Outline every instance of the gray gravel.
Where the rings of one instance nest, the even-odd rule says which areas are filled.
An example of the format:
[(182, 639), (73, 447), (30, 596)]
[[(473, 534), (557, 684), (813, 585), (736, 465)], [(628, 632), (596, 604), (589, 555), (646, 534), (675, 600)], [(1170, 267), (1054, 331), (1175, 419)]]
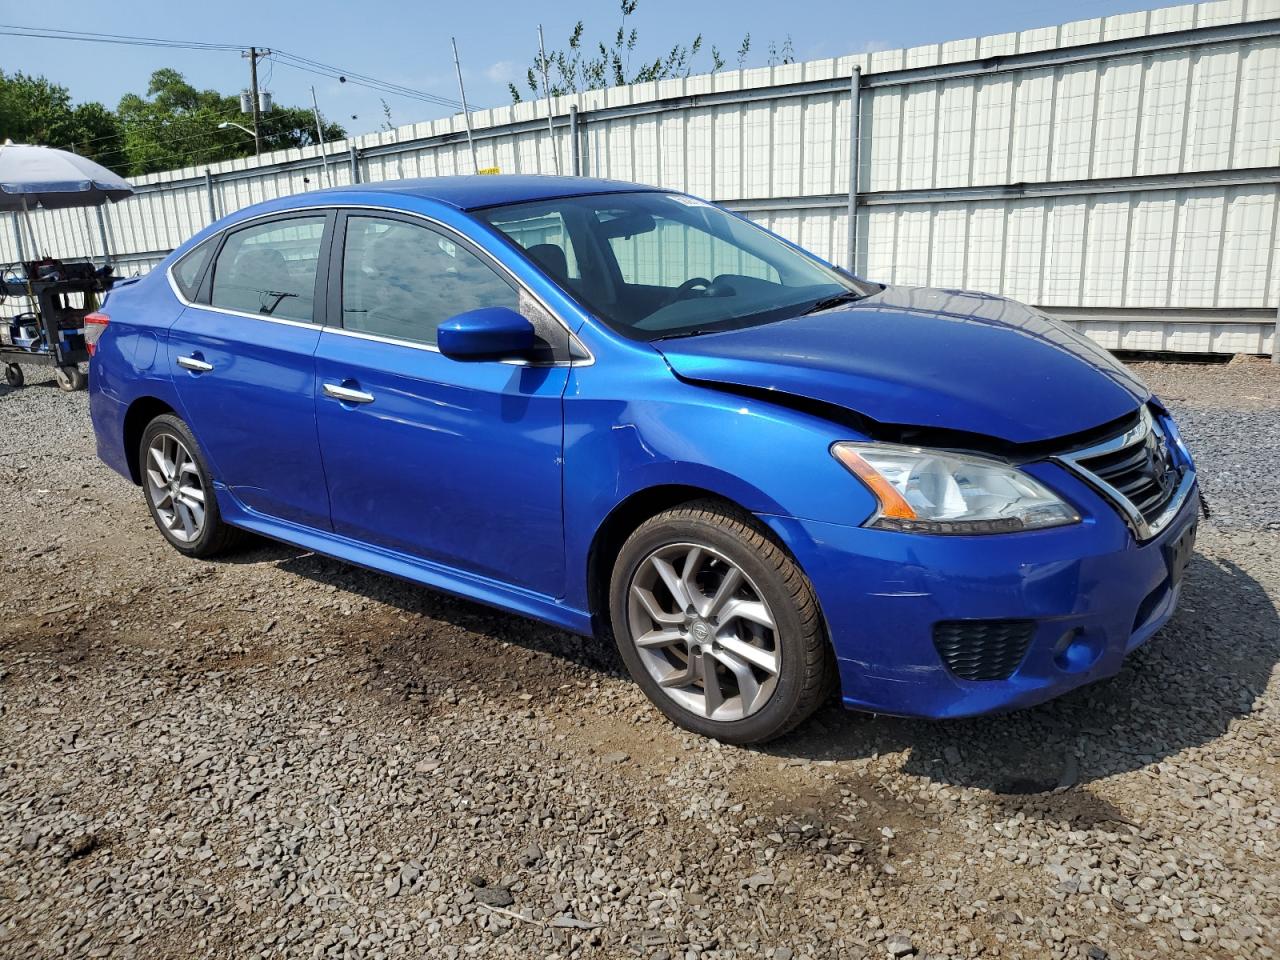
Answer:
[(852, 715), (830, 705), (797, 734), (764, 750), (733, 749), (684, 735), (667, 725), (623, 677), (615, 655), (591, 642), (286, 547), (264, 543), (221, 563), (186, 561), (161, 543), (136, 490), (95, 461), (84, 395), (64, 395), (44, 384), (0, 393), (0, 957), (573, 957), (717, 958), (1274, 956), (1280, 939), (1277, 730), (1280, 695), (1280, 487), (1274, 477), (1280, 390), (1269, 366), (1142, 366), (1141, 372), (1182, 417), (1217, 512), (1203, 532), (1179, 616), (1114, 679), (1030, 712), (939, 724)]

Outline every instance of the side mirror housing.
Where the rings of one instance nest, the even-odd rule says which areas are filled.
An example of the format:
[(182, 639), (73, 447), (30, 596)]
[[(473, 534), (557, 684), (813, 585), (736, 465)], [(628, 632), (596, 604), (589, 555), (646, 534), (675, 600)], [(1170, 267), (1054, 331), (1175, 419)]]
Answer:
[(524, 316), (507, 307), (485, 307), (464, 312), (449, 319), (437, 329), (437, 344), (440, 352), (451, 359), (459, 361), (501, 360), (523, 357), (533, 350), (537, 342), (533, 326)]

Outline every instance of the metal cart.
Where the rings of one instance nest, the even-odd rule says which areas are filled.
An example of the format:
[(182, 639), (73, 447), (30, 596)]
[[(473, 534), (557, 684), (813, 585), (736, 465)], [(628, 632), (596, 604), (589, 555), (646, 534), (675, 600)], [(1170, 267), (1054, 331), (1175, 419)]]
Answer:
[(5, 381), (11, 387), (20, 387), (26, 381), (21, 364), (53, 366), (59, 389), (66, 391), (84, 389), (88, 379), (79, 366), (89, 360), (83, 333), (83, 317), (96, 309), (101, 297), (115, 283), (110, 268), (100, 268), (89, 262), (44, 261), (0, 268), (0, 302), (21, 298), (29, 308), (12, 317), (0, 318), (0, 362), (4, 365)]
[[(86, 260), (59, 260), (42, 256), (31, 217), (31, 210), (96, 206), (125, 199), (133, 194), (133, 187), (113, 172), (88, 159), (64, 150), (5, 142), (0, 145), (0, 211), (13, 213), (18, 262), (0, 269), (0, 300), (25, 297), (26, 309), (15, 317), (0, 317), (0, 359), (9, 386), (18, 387), (25, 381), (21, 364), (53, 365), (59, 387), (66, 391), (82, 389), (88, 381), (79, 365), (89, 359), (84, 336), (84, 317), (96, 309), (101, 295), (114, 283), (110, 266), (97, 267)], [(105, 261), (110, 262), (106, 222), (98, 217)]]

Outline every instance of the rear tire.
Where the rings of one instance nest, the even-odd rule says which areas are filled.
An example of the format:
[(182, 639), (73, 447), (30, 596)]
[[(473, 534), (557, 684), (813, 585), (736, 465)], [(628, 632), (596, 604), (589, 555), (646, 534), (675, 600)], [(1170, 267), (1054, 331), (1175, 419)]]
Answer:
[(808, 578), (776, 538), (751, 515), (719, 500), (700, 500), (667, 510), (644, 522), (625, 542), (613, 569), (610, 590), (610, 619), (619, 651), (633, 678), (669, 719), (687, 729), (731, 744), (761, 743), (782, 736), (810, 716), (832, 690), (835, 674), (834, 659), (814, 592)]
[(21, 367), (15, 363), (8, 363), (5, 368), (5, 381), (8, 386), (15, 389), (20, 388), (25, 384), (25, 376)]
[(222, 521), (214, 490), (212, 476), (202, 451), (185, 422), (175, 415), (164, 414), (151, 421), (143, 432), (139, 447), (139, 469), (144, 497), (154, 522), (169, 544), (185, 555), (198, 558), (209, 558), (234, 548), (246, 535)]

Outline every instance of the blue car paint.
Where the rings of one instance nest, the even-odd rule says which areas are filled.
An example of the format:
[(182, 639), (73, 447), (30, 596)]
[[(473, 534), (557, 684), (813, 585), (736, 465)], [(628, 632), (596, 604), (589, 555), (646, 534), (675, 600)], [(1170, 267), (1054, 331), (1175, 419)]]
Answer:
[[(269, 490), (256, 506), (226, 481), (243, 470), (243, 427), (220, 420), (195, 433), (216, 465), (215, 489), (224, 519), (234, 525), (587, 634), (596, 626), (587, 564), (601, 526), (633, 498), (666, 487), (692, 488), (729, 499), (757, 515), (786, 543), (814, 584), (836, 650), (846, 705), (893, 714), (950, 717), (1030, 705), (1110, 674), (1173, 614), (1176, 587), (1136, 625), (1137, 608), (1168, 577), (1162, 551), (1194, 522), (1196, 495), (1159, 536), (1139, 546), (1110, 503), (1061, 467), (1041, 462), (1027, 468), (1076, 507), (1083, 521), (1070, 527), (995, 536), (927, 537), (861, 527), (876, 509), (874, 497), (827, 453), (833, 441), (870, 439), (844, 422), (786, 401), (787, 394), (819, 400), (870, 419), (975, 432), (1011, 441), (1042, 440), (1101, 425), (1151, 400), (1143, 386), (1092, 344), (1010, 301), (951, 291), (887, 290), (871, 300), (768, 326), (652, 345), (626, 339), (594, 318), (499, 234), (466, 211), (499, 203), (642, 188), (602, 181), (528, 177), (484, 177), (400, 182), (316, 192), (242, 210), (192, 238), (143, 280), (109, 296), (103, 308), (112, 318), (92, 363), (91, 404), (101, 459), (126, 476), (125, 414), (135, 402), (167, 404), (191, 422), (171, 344), (180, 307), (164, 269), (203, 238), (234, 223), (279, 210), (364, 206), (423, 215), (474, 240), (558, 315), (592, 356), (530, 380), (520, 368), (495, 363), (459, 364), (432, 352), (396, 346), (384, 351), (318, 327), (310, 388), (295, 380), (284, 406), (302, 421), (292, 439), (305, 447), (307, 413), (323, 467), (284, 482), (314, 485), (307, 491)], [(936, 619), (1042, 617), (1027, 660), (1007, 681), (965, 682), (947, 673), (930, 641)], [(387, 399), (377, 416), (324, 397), (324, 383), (357, 383)], [(329, 516), (305, 519), (317, 483), (327, 485)], [(378, 504), (409, 504), (386, 522), (375, 517)], [(428, 477), (443, 457), (459, 475)], [(1069, 630), (1079, 639), (1065, 653), (1054, 649)]]
[[(1016, 302), (981, 294), (914, 288), (887, 288), (876, 295), (834, 309), (754, 327), (657, 344), (677, 373), (691, 379), (743, 385), (801, 395), (857, 411), (883, 424), (905, 424), (978, 433), (1017, 443), (1070, 435), (1119, 418), (1150, 397), (1147, 388), (1094, 343)], [(957, 325), (964, 324), (964, 336), (956, 336)]]

